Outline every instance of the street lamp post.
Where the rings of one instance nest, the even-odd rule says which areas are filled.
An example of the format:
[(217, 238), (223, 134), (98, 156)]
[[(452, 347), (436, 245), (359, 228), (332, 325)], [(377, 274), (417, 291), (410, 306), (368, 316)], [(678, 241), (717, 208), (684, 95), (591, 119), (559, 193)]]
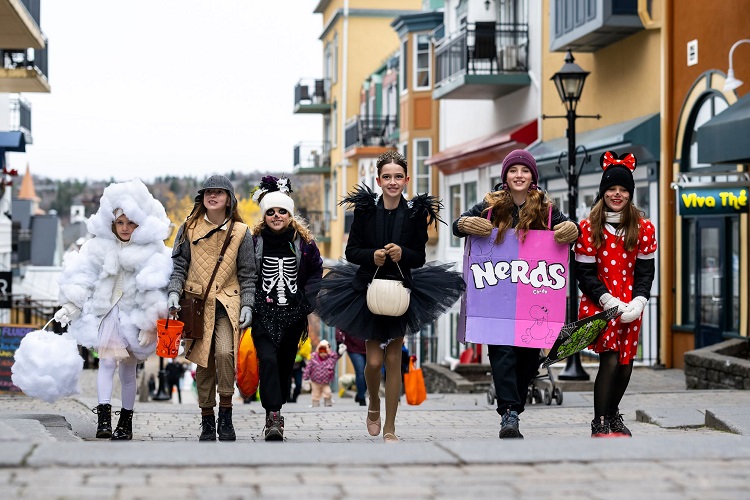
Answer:
[(158, 401), (165, 401), (171, 399), (169, 394), (166, 389), (166, 373), (164, 367), (164, 358), (159, 356), (158, 390), (151, 400)]
[[(543, 115), (543, 119), (550, 118), (567, 118), (567, 126), (568, 152), (567, 150), (568, 166), (566, 181), (568, 185), (568, 215), (570, 219), (577, 222), (576, 212), (578, 200), (578, 179), (581, 169), (577, 166), (576, 157), (575, 123), (577, 118), (594, 118), (599, 119), (601, 115), (586, 116), (577, 114), (576, 110), (586, 78), (590, 74), (575, 63), (570, 49), (567, 49), (564, 66), (551, 77), (555, 84), (559, 95), (566, 108), (566, 116), (551, 116)], [(581, 364), (580, 356), (578, 353), (568, 358), (564, 369), (557, 378), (564, 380), (589, 380), (590, 376), (586, 373)], [(568, 322), (576, 321), (577, 316), (577, 289), (574, 277), (575, 257), (574, 250), (571, 249), (570, 262), (568, 276), (569, 294), (568, 307)], [(585, 163), (585, 159), (581, 166)]]

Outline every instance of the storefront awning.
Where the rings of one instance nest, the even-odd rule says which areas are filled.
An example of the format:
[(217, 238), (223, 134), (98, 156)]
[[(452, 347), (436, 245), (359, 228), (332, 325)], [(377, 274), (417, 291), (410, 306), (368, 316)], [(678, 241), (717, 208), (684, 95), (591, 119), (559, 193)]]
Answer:
[(538, 135), (538, 123), (536, 119), (530, 122), (507, 129), (499, 132), (450, 147), (428, 158), (425, 164), (437, 167), (445, 175), (479, 168), (501, 163), (507, 154), (516, 149), (523, 149), (536, 140)]
[(7, 152), (25, 152), (25, 145), (26, 147), (25, 138), (23, 132), (16, 131), (5, 132), (0, 132), (0, 150), (3, 150)]
[(741, 98), (734, 104), (704, 124), (697, 130), (698, 150), (698, 163), (716, 163), (745, 164), (750, 163), (750, 118), (750, 93)]
[[(658, 161), (660, 153), (660, 116), (657, 112), (630, 120), (576, 134), (576, 146), (583, 146), (591, 157), (591, 161), (583, 168), (582, 173), (590, 173), (599, 171), (598, 162), (600, 155), (609, 150), (617, 153), (630, 152), (634, 154), (641, 165)], [(529, 148), (529, 152), (536, 158), (539, 171), (540, 178), (558, 177), (560, 174), (556, 172), (555, 168), (562, 152), (567, 154), (568, 142), (566, 136), (548, 141), (544, 141)], [(567, 164), (567, 160), (564, 156), (561, 162), (564, 168)], [(583, 154), (579, 152), (578, 161), (579, 165)]]

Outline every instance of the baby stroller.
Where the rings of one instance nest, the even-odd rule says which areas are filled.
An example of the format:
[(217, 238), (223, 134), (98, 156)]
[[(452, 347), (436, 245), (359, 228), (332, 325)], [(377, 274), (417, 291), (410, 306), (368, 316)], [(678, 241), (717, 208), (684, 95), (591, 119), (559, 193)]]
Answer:
[[(538, 371), (537, 375), (532, 379), (528, 387), (526, 399), (527, 404), (538, 403), (544, 402), (547, 405), (551, 405), (553, 399), (556, 401), (557, 405), (561, 405), (563, 401), (563, 392), (561, 387), (557, 385), (551, 369), (548, 365), (545, 373)], [(497, 398), (494, 381), (491, 377), (490, 385), (487, 391), (487, 400), (490, 405), (494, 404)], [(538, 362), (540, 366), (547, 357), (542, 353)]]

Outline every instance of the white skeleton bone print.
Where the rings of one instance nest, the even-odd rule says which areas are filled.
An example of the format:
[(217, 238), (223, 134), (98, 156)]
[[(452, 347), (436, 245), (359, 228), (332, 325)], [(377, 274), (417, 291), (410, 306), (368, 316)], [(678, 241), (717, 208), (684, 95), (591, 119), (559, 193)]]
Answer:
[(297, 270), (295, 257), (264, 257), (263, 262), (262, 274), (263, 278), (263, 291), (270, 296), (272, 289), (276, 289), (278, 304), (280, 306), (284, 306), (288, 304), (287, 290), (292, 295), (296, 294), (297, 290)]

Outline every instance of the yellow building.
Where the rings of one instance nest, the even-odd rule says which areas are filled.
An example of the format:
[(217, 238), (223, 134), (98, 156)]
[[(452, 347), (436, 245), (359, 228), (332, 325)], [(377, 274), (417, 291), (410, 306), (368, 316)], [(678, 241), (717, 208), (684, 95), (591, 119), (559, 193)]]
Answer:
[(321, 176), (321, 211), (310, 213), (311, 223), (322, 254), (326, 258), (337, 259), (343, 255), (345, 244), (345, 210), (337, 204), (358, 180), (357, 166), (345, 157), (346, 119), (359, 114), (362, 85), (400, 46), (399, 39), (391, 24), (399, 15), (420, 12), (422, 0), (320, 0), (314, 11), (323, 15), (323, 30), (319, 39), (323, 42), (324, 65), (322, 78), (300, 81), (295, 90), (295, 113), (314, 113), (322, 115), (324, 122), (322, 142), (311, 147), (300, 145), (295, 151), (295, 175), (308, 173)]

